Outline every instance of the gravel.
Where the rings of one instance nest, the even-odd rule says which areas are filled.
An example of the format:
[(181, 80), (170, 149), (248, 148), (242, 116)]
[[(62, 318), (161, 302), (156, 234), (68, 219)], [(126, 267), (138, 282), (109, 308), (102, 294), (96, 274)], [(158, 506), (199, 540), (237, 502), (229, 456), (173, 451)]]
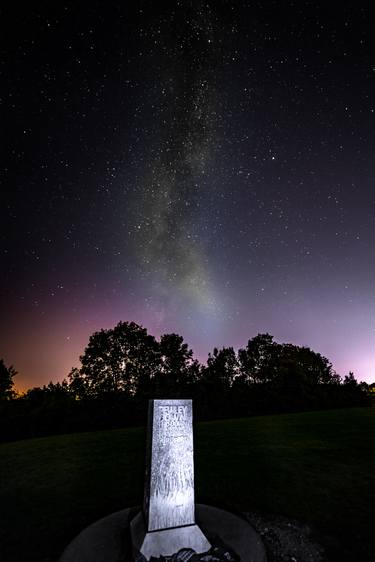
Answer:
[(261, 536), (266, 549), (268, 562), (323, 562), (326, 560), (323, 547), (314, 540), (313, 531), (308, 525), (280, 516), (274, 516), (266, 515), (255, 512), (244, 513), (247, 520)]

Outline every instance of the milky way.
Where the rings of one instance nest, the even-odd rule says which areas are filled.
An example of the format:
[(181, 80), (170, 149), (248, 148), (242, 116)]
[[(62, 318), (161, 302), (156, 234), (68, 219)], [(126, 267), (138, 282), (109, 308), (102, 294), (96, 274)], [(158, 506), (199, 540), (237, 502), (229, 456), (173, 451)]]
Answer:
[(279, 341), (306, 345), (328, 357), (342, 376), (352, 369), (358, 378), (373, 381), (375, 369), (375, 268), (372, 256), (375, 240), (374, 152), (375, 148), (375, 95), (374, 40), (369, 9), (343, 6), (339, 12), (322, 3), (218, 2), (112, 3), (91, 2), (88, 10), (74, 4), (29, 6), (22, 11), (4, 7), (0, 70), (3, 88), (1, 97), (2, 163), (0, 174), (2, 199), (0, 356), (20, 372), (16, 380), (20, 388), (62, 379), (76, 363), (92, 332), (129, 319), (142, 324), (157, 337), (166, 332), (181, 333), (202, 362), (214, 346), (242, 346), (258, 332), (270, 332)]
[(207, 314), (218, 308), (209, 274), (208, 260), (202, 247), (201, 222), (205, 226), (202, 192), (208, 189), (205, 178), (210, 159), (215, 117), (215, 95), (213, 76), (216, 64), (213, 44), (212, 13), (207, 5), (195, 10), (181, 9), (173, 21), (176, 31), (170, 29), (171, 21), (162, 23), (150, 35), (154, 44), (151, 59), (157, 69), (155, 100), (157, 108), (153, 116), (157, 142), (150, 159), (150, 169), (143, 179), (144, 187), (141, 199), (134, 202), (142, 209), (139, 224), (139, 236), (136, 241), (140, 254), (143, 272), (155, 289), (156, 301), (154, 308), (162, 314), (173, 304), (173, 299), (187, 299), (187, 307), (198, 306)]

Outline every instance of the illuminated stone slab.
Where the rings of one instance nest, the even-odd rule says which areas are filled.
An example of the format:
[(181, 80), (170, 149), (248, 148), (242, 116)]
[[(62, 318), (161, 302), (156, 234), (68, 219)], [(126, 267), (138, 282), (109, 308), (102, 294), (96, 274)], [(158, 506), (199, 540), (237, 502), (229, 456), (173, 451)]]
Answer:
[(146, 480), (143, 513), (134, 519), (131, 526), (133, 543), (137, 551), (147, 558), (172, 555), (182, 548), (192, 548), (197, 552), (204, 552), (210, 549), (210, 544), (195, 522), (193, 441), (192, 418), (192, 400), (151, 400), (149, 406), (147, 455), (146, 462)]
[(144, 503), (144, 510), (146, 518), (148, 531), (152, 531), (194, 524), (194, 477), (193, 454), (192, 413), (192, 400), (153, 400), (150, 405), (149, 419), (152, 423), (148, 433), (153, 437), (148, 445), (148, 464), (151, 470), (147, 476)]

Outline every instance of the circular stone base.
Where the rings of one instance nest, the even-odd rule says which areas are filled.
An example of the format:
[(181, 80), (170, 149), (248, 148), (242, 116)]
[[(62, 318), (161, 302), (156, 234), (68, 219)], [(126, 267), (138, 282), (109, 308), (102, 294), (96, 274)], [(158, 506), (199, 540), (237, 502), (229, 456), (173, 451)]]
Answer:
[[(70, 543), (60, 558), (60, 562), (132, 562), (132, 550), (130, 536), (130, 522), (139, 511), (139, 507), (126, 509), (112, 514), (96, 522), (85, 529)], [(226, 511), (209, 506), (196, 504), (196, 522), (210, 541), (214, 543), (217, 537), (240, 557), (241, 562), (266, 562), (265, 550), (259, 534), (243, 519)]]

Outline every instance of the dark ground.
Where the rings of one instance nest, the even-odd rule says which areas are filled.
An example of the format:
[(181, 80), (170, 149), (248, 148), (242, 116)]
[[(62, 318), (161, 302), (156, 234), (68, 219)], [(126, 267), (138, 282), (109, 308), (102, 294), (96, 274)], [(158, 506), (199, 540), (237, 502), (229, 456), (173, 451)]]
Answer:
[[(269, 551), (269, 562), (318, 562), (322, 560), (346, 562), (372, 562), (375, 549), (373, 526), (375, 498), (375, 408), (356, 408), (350, 409), (199, 423), (195, 428), (195, 455), (196, 501), (238, 513), (250, 513), (249, 520), (262, 536)], [(142, 427), (120, 430), (75, 434), (28, 440), (0, 445), (0, 562), (54, 562), (68, 543), (85, 527), (104, 516), (129, 506), (140, 504), (143, 495), (145, 431)]]

